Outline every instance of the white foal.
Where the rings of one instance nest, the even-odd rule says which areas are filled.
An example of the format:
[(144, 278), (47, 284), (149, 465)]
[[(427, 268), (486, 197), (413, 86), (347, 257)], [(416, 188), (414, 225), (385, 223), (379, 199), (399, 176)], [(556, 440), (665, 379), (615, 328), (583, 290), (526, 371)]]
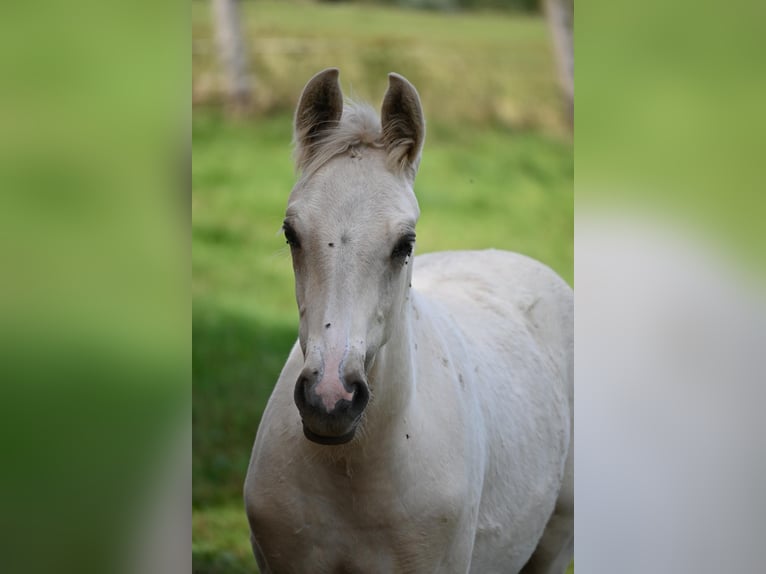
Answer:
[(477, 573), (564, 573), (573, 555), (573, 456), (572, 451), (573, 293), (550, 268), (523, 256), (502, 251), (446, 252), (413, 257), (419, 208), (412, 188), (426, 130), (418, 94), (406, 79), (391, 73), (379, 120), (368, 106), (344, 105), (336, 69), (328, 69), (312, 78), (303, 91), (295, 118), (296, 159), (301, 176), (290, 196), (283, 230), (291, 247), (300, 320), (299, 339), (288, 358), (265, 411), (257, 435), (244, 488), (255, 556), (263, 573)]

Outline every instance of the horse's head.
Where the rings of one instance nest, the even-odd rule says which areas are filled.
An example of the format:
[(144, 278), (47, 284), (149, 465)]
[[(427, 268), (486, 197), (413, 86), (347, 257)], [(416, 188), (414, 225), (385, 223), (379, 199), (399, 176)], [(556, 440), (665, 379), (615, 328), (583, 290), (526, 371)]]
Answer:
[(296, 164), (302, 175), (290, 195), (284, 223), (285, 236), (291, 248), (300, 321), (299, 337), (305, 363), (295, 386), (294, 398), (301, 415), (306, 438), (321, 444), (341, 444), (352, 440), (370, 398), (368, 374), (379, 350), (386, 344), (405, 305), (411, 277), (411, 262), (419, 210), (412, 188), (426, 129), (416, 88), (402, 77), (391, 73), (379, 120), (371, 108), (353, 103), (344, 107), (337, 69), (328, 69), (314, 76), (303, 90), (295, 117)]

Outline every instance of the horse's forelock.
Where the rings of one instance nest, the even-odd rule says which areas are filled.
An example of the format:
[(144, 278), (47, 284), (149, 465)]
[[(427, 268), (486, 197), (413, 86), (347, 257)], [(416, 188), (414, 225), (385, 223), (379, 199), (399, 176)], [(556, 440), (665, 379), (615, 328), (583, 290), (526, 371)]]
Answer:
[(294, 156), (297, 170), (301, 172), (304, 177), (309, 176), (333, 158), (348, 151), (352, 147), (361, 145), (378, 148), (383, 148), (382, 131), (380, 120), (375, 110), (367, 103), (347, 100), (344, 104), (343, 114), (339, 123), (323, 131), (308, 144), (301, 144), (304, 139), (296, 132), (294, 140)]

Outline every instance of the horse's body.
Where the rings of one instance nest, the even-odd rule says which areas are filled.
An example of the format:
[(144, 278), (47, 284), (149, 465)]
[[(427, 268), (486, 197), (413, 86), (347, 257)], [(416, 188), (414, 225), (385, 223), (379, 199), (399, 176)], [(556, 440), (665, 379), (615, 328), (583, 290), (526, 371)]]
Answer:
[[(301, 309), (301, 336), (290, 354), (265, 411), (257, 435), (244, 491), (255, 554), (263, 573), (471, 573), (481, 574), (527, 572), (563, 573), (572, 556), (572, 397), (573, 309), (571, 289), (548, 268), (526, 257), (501, 251), (449, 252), (402, 258), (396, 238), (403, 216), (416, 215), (406, 192), (381, 193), (364, 210), (370, 219), (354, 225), (364, 215), (352, 211), (361, 198), (347, 199), (371, 176), (390, 165), (391, 145), (385, 143), (388, 93), (383, 112), (383, 146), (365, 145), (329, 158), (311, 174), (313, 194), (338, 195), (320, 210), (329, 225), (292, 241), (298, 301)], [(396, 224), (383, 225), (376, 242), (353, 241), (396, 197), (405, 199), (394, 211)], [(333, 272), (347, 265), (353, 278), (355, 266), (344, 257), (367, 261), (360, 278), (334, 282)], [(374, 257), (374, 246), (392, 234), (395, 247), (390, 259)], [(297, 186), (287, 211), (306, 208), (303, 186)], [(412, 102), (409, 83), (393, 76), (389, 94), (401, 87)], [(313, 81), (337, 82), (336, 70), (317, 75)], [(341, 172), (348, 185), (326, 185)], [(301, 103), (312, 95), (308, 84)], [(300, 109), (295, 121), (300, 134)], [(324, 272), (312, 268), (318, 260)]]

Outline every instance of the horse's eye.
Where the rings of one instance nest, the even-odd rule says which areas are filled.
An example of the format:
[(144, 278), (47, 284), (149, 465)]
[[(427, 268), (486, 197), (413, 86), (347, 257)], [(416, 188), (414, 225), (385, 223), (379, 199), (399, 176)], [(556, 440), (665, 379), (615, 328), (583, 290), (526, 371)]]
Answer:
[(401, 238), (399, 240), (392, 251), (391, 256), (391, 260), (400, 260), (402, 261), (412, 254), (414, 241), (415, 239), (414, 235), (409, 235)]
[(289, 244), (291, 248), (300, 248), (300, 243), (297, 235), (293, 228), (289, 224), (285, 223), (283, 227), (284, 234), (287, 244)]

